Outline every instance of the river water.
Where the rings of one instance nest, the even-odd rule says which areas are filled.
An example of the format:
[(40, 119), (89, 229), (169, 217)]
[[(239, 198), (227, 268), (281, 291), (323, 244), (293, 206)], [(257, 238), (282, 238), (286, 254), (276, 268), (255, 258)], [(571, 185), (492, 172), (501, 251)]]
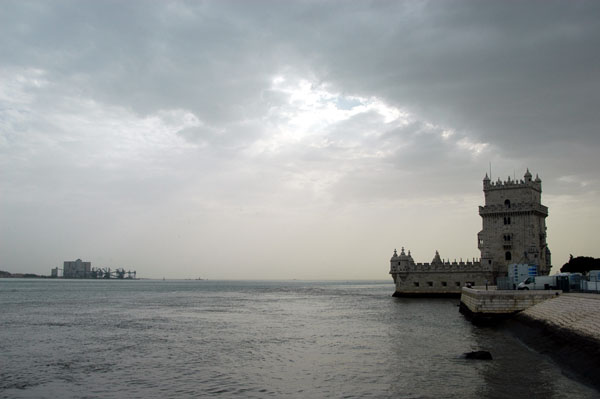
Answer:
[[(198, 397), (281, 398), (521, 398), (598, 398), (599, 392), (565, 375), (548, 357), (531, 350), (502, 328), (481, 328), (472, 325), (458, 313), (458, 299), (392, 299), (393, 284), (386, 282), (307, 282), (157, 281), (146, 280), (128, 281), (0, 279), (0, 398), (191, 398)], [(491, 361), (464, 360), (460, 355), (471, 350), (489, 350), (495, 358)]]

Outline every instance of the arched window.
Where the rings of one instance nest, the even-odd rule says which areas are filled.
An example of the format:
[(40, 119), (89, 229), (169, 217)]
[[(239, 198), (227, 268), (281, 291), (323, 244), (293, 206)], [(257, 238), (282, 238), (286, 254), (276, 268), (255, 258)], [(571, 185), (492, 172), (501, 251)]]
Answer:
[(511, 207), (511, 203), (509, 199), (506, 199), (504, 203), (506, 208), (510, 208)]
[(510, 260), (512, 259), (512, 256), (510, 251), (507, 251), (505, 254), (505, 260), (509, 261)]

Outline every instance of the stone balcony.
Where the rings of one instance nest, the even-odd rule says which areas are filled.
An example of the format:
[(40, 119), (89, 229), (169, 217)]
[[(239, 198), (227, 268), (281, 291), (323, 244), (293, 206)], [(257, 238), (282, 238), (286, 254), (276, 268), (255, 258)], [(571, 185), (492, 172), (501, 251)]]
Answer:
[(548, 216), (548, 208), (540, 204), (532, 203), (517, 203), (507, 207), (502, 204), (479, 206), (479, 216), (498, 215), (506, 215), (530, 212), (538, 213), (544, 216)]

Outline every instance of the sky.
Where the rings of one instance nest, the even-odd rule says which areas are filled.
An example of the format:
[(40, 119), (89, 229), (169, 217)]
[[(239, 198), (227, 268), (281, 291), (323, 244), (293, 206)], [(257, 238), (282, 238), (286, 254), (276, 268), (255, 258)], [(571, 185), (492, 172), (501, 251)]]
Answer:
[(542, 203), (549, 207), (548, 240), (555, 272), (571, 255), (600, 257), (598, 233), (600, 225), (600, 1), (559, 1), (486, 2), (474, 1), (45, 1), (3, 0), (0, 9), (0, 271), (47, 274), (66, 260), (82, 259), (97, 267), (122, 267), (148, 278), (269, 279), (389, 279), (389, 260), (395, 248), (410, 249), (416, 262), (430, 262), (437, 249), (443, 259), (479, 259), (476, 236), (482, 228), (477, 206), (483, 205), (482, 179), (491, 169), (492, 179), (521, 178), (527, 169), (542, 179)]

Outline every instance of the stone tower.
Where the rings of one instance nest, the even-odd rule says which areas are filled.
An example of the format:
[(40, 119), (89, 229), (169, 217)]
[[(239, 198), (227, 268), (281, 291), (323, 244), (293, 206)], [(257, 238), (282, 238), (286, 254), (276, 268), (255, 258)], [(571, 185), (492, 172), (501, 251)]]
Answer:
[(547, 276), (551, 267), (551, 255), (546, 242), (546, 228), (545, 219), (548, 215), (548, 207), (541, 205), (541, 180), (537, 175), (534, 181), (528, 169), (523, 180), (518, 181), (510, 179), (503, 181), (492, 182), (487, 174), (483, 180), (483, 188), (485, 199), (485, 205), (479, 207), (479, 214), (482, 218), (482, 231), (478, 233), (478, 247), (481, 252), (481, 264), (493, 272), (494, 278), (506, 276), (508, 270), (507, 265), (514, 263), (526, 263), (538, 265), (538, 274)]

